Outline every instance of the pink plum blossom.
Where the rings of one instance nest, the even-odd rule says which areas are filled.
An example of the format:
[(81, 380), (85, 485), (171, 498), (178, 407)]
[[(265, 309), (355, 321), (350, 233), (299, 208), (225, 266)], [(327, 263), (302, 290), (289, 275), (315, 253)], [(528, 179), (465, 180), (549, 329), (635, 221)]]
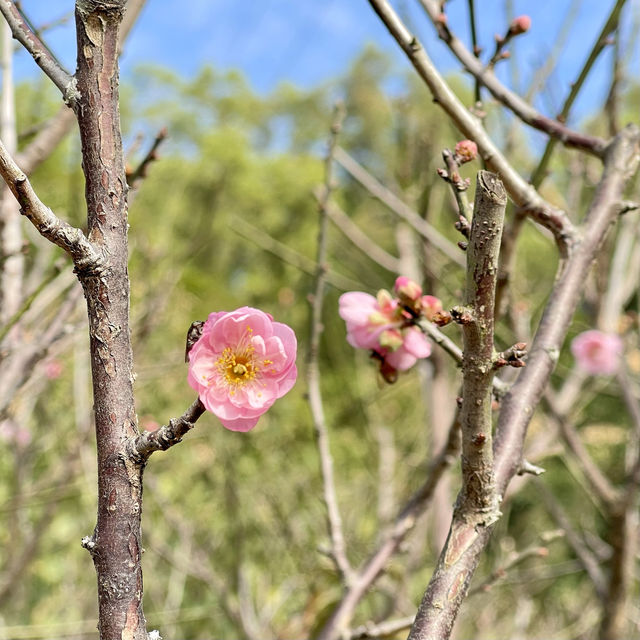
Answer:
[(30, 443), (32, 438), (31, 432), (10, 419), (7, 419), (0, 421), (0, 439), (8, 443), (13, 444), (22, 449)]
[(443, 310), (443, 306), (441, 301), (437, 297), (430, 295), (425, 295), (420, 298), (419, 305), (421, 309), (423, 315), (430, 321), (434, 318), (435, 314)]
[(591, 375), (612, 375), (618, 370), (620, 358), (623, 351), (623, 345), (622, 340), (618, 335), (605, 333), (598, 330), (588, 330), (575, 337), (571, 344), (571, 350), (579, 367)]
[(427, 339), (417, 327), (406, 327), (403, 332), (403, 342), (401, 346), (394, 351), (386, 353), (382, 353), (387, 363), (399, 371), (404, 371), (414, 366), (418, 359), (428, 357), (431, 353), (431, 346)]
[(402, 371), (411, 368), (419, 358), (429, 357), (431, 350), (431, 346), (427, 339), (418, 328), (409, 324), (406, 312), (399, 302), (412, 299), (416, 303), (420, 301), (422, 292), (419, 285), (401, 276), (396, 282), (395, 290), (402, 300), (393, 299), (388, 291), (381, 290), (376, 297), (363, 292), (347, 292), (339, 298), (339, 314), (345, 320), (347, 328), (347, 341), (355, 348), (370, 349), (395, 370)]
[(235, 431), (248, 431), (256, 425), (260, 416), (268, 410), (277, 399), (285, 395), (293, 386), (297, 377), (296, 359), (297, 341), (294, 331), (285, 324), (274, 322), (272, 316), (262, 311), (249, 307), (243, 307), (231, 312), (215, 312), (210, 314), (203, 327), (202, 335), (189, 352), (189, 365), (188, 382), (197, 393), (205, 408), (215, 414), (225, 428)]
[(396, 321), (396, 310), (398, 306), (397, 301), (393, 300), (387, 291), (381, 290), (376, 298), (369, 294), (362, 292), (348, 292), (342, 295), (339, 300), (339, 314), (347, 326), (347, 340), (354, 348), (375, 349), (379, 346), (379, 339), (383, 331), (393, 328)]

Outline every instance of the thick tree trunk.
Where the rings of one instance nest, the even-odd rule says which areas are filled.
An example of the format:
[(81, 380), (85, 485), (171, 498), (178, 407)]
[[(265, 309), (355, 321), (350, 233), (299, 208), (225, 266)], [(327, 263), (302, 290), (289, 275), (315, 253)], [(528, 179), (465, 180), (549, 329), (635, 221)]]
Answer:
[(126, 441), (137, 435), (133, 388), (132, 354), (129, 325), (129, 283), (127, 267), (127, 185), (125, 177), (118, 104), (118, 32), (126, 0), (97, 1), (77, 0), (76, 12), (78, 50), (77, 87), (80, 94), (76, 108), (82, 144), (83, 168), (86, 180), (86, 193), (89, 239), (104, 256), (106, 267), (97, 272), (83, 272), (77, 267), (85, 292), (88, 308), (98, 463), (98, 507), (97, 524), (92, 538), (82, 541), (92, 554), (98, 578), (99, 626), (101, 640), (146, 640), (145, 620), (142, 609), (141, 530), (142, 465), (132, 463), (123, 452)]

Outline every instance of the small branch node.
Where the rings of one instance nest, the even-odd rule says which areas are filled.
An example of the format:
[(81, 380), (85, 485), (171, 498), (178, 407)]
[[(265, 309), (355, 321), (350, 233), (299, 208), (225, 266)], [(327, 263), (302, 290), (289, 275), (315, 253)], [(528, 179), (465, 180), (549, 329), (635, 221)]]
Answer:
[(81, 546), (92, 554), (95, 550), (96, 544), (95, 540), (93, 536), (84, 536), (81, 540)]
[(461, 325), (468, 325), (475, 321), (474, 315), (472, 309), (468, 307), (461, 306), (453, 307), (450, 312), (453, 321)]

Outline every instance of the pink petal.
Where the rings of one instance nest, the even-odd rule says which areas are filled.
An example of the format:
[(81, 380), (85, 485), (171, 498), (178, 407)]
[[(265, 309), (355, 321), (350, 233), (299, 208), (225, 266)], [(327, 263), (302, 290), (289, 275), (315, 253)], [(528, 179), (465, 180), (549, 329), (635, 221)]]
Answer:
[(412, 367), (417, 362), (417, 357), (408, 352), (403, 346), (396, 351), (388, 354), (386, 357), (386, 362), (399, 371), (404, 371)]
[(258, 421), (259, 417), (253, 418), (239, 418), (235, 420), (228, 420), (219, 418), (223, 426), (224, 427), (229, 430), (241, 432), (247, 432), (254, 428)]
[(431, 353), (431, 346), (429, 342), (419, 329), (415, 328), (409, 328), (404, 334), (404, 341), (403, 346), (405, 350), (417, 358), (427, 358)]

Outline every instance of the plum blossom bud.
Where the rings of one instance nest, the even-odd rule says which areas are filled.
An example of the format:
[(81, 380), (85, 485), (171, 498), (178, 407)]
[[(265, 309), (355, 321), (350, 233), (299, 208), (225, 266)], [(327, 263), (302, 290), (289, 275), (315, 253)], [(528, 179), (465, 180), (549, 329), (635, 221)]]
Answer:
[(478, 149), (476, 143), (467, 139), (458, 142), (455, 147), (455, 151), (456, 159), (459, 164), (463, 164), (474, 160), (477, 156)]
[(394, 290), (401, 302), (415, 303), (419, 299), (422, 294), (422, 289), (419, 284), (405, 276), (399, 276), (396, 280), (394, 286)]
[(512, 35), (519, 35), (526, 32), (530, 29), (531, 25), (531, 18), (527, 15), (522, 15), (513, 19), (509, 27), (509, 33)]
[(442, 311), (443, 306), (441, 301), (437, 297), (430, 295), (425, 295), (420, 298), (420, 308), (424, 316), (427, 320), (432, 321), (434, 317), (438, 312)]
[(60, 377), (63, 372), (63, 367), (62, 363), (58, 360), (54, 358), (49, 360), (45, 363), (45, 375), (49, 380), (54, 380)]
[(619, 369), (620, 357), (623, 351), (623, 342), (618, 335), (605, 333), (597, 330), (589, 330), (578, 335), (571, 343), (571, 350), (579, 367), (591, 375), (612, 375)]
[(446, 25), (448, 21), (447, 16), (445, 13), (441, 12), (436, 18), (436, 22), (442, 25)]

